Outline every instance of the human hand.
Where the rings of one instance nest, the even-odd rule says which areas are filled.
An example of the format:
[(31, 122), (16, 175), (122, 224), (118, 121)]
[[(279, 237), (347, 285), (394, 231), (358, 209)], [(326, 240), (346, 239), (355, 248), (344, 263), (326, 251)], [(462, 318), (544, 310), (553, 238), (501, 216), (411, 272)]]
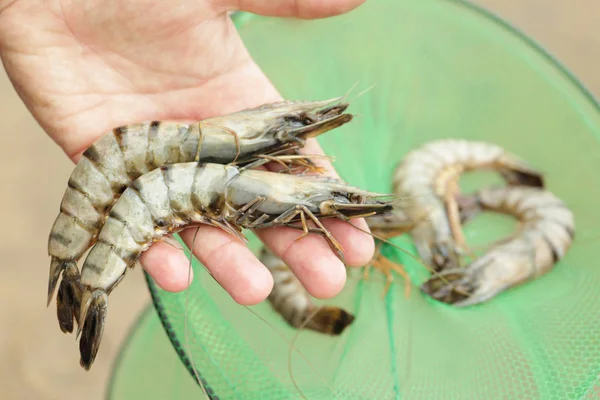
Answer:
[[(282, 99), (279, 94), (251, 58), (226, 13), (235, 9), (271, 16), (318, 18), (340, 14), (358, 6), (365, 0), (331, 0), (324, 2), (313, 0), (171, 0), (92, 0), (84, 1), (54, 0), (40, 1), (0, 1), (0, 54), (6, 70), (19, 95), (40, 125), (73, 161), (77, 162), (84, 150), (103, 134), (116, 126), (147, 120), (199, 120)], [(203, 226), (198, 233), (193, 252), (238, 303), (248, 305), (258, 303), (267, 297), (273, 285), (271, 274), (242, 242), (218, 228)], [(268, 228), (256, 233), (287, 264), (314, 297), (327, 298), (337, 294), (345, 282), (345, 268), (324, 239), (313, 234), (294, 242), (301, 232), (287, 228)], [(142, 255), (141, 264), (159, 285), (170, 292), (184, 290), (188, 283), (188, 261), (183, 252), (160, 241)], [(375, 251), (372, 238), (339, 220), (323, 222), (345, 250), (346, 265), (351, 266), (365, 265)], [(303, 152), (313, 154), (323, 153), (315, 140), (311, 138)], [(179, 234), (190, 247), (196, 229), (186, 229)], [(369, 230), (363, 219), (352, 222), (362, 229)], [(333, 167), (328, 163), (325, 168), (334, 176)]]

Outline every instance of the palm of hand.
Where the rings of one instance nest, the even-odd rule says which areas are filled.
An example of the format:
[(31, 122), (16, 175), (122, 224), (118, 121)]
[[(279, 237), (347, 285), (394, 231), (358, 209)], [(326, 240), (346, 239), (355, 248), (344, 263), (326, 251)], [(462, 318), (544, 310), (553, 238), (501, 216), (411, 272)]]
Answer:
[[(29, 99), (34, 116), (57, 143), (74, 159), (106, 130), (118, 125), (146, 119), (199, 119), (217, 112), (226, 113), (240, 108), (235, 100), (240, 94), (234, 90), (244, 90), (243, 79), (260, 73), (245, 50), (226, 13), (215, 8), (209, 1), (185, 0), (158, 2), (151, 0), (130, 2), (126, 0), (78, 2), (56, 0), (51, 2), (32, 2), (16, 1), (0, 15), (0, 35), (7, 38), (2, 43), (11, 54), (6, 67), (21, 96)], [(258, 95), (258, 102), (277, 99), (275, 91)], [(14, 13), (21, 14), (18, 27), (10, 24)]]

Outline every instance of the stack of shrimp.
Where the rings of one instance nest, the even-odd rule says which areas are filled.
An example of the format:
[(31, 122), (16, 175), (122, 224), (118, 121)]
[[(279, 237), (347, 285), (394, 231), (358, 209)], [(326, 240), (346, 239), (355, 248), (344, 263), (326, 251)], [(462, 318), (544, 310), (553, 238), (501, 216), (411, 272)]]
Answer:
[[(60, 328), (64, 333), (72, 333), (77, 323), (81, 366), (88, 371), (94, 361), (101, 342), (108, 305), (108, 296), (143, 253), (159, 240), (172, 241), (171, 235), (191, 226), (205, 224), (218, 227), (245, 241), (242, 230), (284, 226), (322, 235), (342, 260), (342, 248), (319, 221), (324, 218), (348, 219), (373, 215), (387, 215), (393, 211), (393, 200), (383, 201), (385, 195), (369, 192), (323, 175), (293, 174), (296, 170), (321, 172), (309, 156), (301, 156), (299, 152), (306, 140), (351, 122), (353, 116), (344, 112), (349, 105), (338, 99), (323, 101), (283, 101), (189, 124), (173, 121), (154, 121), (118, 127), (107, 133), (88, 148), (72, 173), (60, 206), (60, 211), (49, 236), (48, 251), (51, 258), (48, 288), (48, 305), (52, 299), (60, 278), (57, 296), (57, 315)], [(333, 321), (324, 318), (332, 333), (339, 332), (352, 316), (337, 313)], [(275, 160), (286, 167), (278, 172), (251, 169)], [(80, 271), (77, 264), (89, 250)], [(308, 227), (307, 221), (317, 227)]]
[[(381, 242), (409, 232), (422, 260), (435, 273), (420, 289), (437, 300), (460, 307), (485, 302), (504, 290), (548, 272), (569, 250), (575, 231), (573, 215), (562, 201), (545, 189), (541, 172), (494, 144), (461, 140), (439, 140), (409, 153), (396, 169), (393, 179), (393, 197), (407, 199), (401, 210), (393, 200), (382, 201), (383, 195), (353, 187), (342, 181), (320, 175), (293, 174), (297, 171), (321, 172), (310, 157), (299, 154), (306, 141), (350, 122), (353, 116), (345, 112), (349, 105), (339, 98), (325, 101), (283, 101), (193, 123), (170, 121), (152, 121), (117, 127), (103, 136), (87, 149), (73, 171), (49, 237), (48, 250), (51, 260), (48, 288), (48, 305), (61, 279), (56, 298), (58, 323), (63, 332), (72, 333), (77, 324), (81, 366), (88, 370), (93, 363), (100, 347), (108, 305), (108, 296), (143, 253), (159, 240), (174, 243), (171, 235), (188, 227), (201, 224), (216, 226), (245, 241), (242, 230), (284, 226), (322, 235), (343, 261), (342, 248), (319, 221), (324, 218), (350, 219), (365, 216), (373, 235), (379, 239), (371, 266), (383, 272), (391, 284), (393, 270), (407, 277), (401, 266), (381, 256)], [(353, 314), (336, 307), (317, 307), (288, 267), (265, 247), (259, 257), (274, 276), (274, 287), (268, 299), (275, 310), (293, 327), (305, 327), (318, 332), (339, 336), (354, 320)], [(510, 214), (522, 221), (520, 229), (512, 237), (491, 246), (487, 253), (465, 266), (462, 261), (467, 249), (461, 226), (484, 210)], [(484, 188), (470, 196), (460, 193), (458, 182), (462, 173), (483, 169), (500, 172), (507, 186)], [(286, 167), (278, 173), (253, 169), (274, 160)], [(77, 264), (89, 250), (80, 271)]]
[[(395, 196), (403, 199), (402, 209), (396, 208), (393, 214), (372, 216), (366, 219), (372, 233), (378, 238), (375, 257), (365, 269), (376, 268), (387, 277), (386, 291), (393, 280), (392, 271), (400, 273), (406, 279), (405, 293), (409, 293), (410, 282), (401, 265), (392, 262), (381, 255), (380, 251), (383, 241), (406, 233), (410, 234), (423, 264), (433, 272), (433, 276), (421, 286), (421, 291), (437, 300), (459, 308), (485, 302), (506, 290), (545, 274), (565, 255), (573, 242), (575, 229), (574, 216), (562, 200), (544, 188), (543, 174), (522, 159), (499, 146), (487, 142), (451, 139), (430, 142), (408, 153), (395, 169), (392, 185)], [(300, 284), (283, 262), (265, 249), (262, 254), (262, 261), (274, 273), (275, 285), (269, 300), (290, 325), (330, 334), (339, 334), (354, 320), (354, 316), (343, 309), (332, 307), (317, 308)], [(489, 246), (484, 255), (465, 265), (465, 256), (469, 253), (461, 225), (467, 223), (483, 211), (497, 212), (509, 215), (520, 221), (520, 227), (513, 235)], [(505, 182), (506, 186), (486, 187), (470, 195), (462, 194), (459, 189), (459, 178), (464, 174), (478, 169), (498, 172)]]

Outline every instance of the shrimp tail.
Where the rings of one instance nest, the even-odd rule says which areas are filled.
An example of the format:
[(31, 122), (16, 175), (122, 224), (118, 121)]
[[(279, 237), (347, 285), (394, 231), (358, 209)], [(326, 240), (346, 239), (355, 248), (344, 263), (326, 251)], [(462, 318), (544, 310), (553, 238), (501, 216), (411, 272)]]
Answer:
[(50, 266), (48, 286), (47, 302), (47, 306), (49, 306), (52, 299), (59, 279), (63, 271), (72, 265), (76, 267), (75, 262), (71, 261), (67, 261), (52, 257)]
[(72, 333), (74, 326), (74, 319), (79, 324), (79, 314), (82, 290), (79, 282), (80, 276), (78, 269), (75, 265), (68, 265), (63, 274), (63, 278), (59, 287), (57, 298), (57, 316), (60, 328), (65, 333)]
[(515, 158), (515, 157), (505, 155), (502, 159), (499, 165), (499, 172), (510, 186), (523, 186), (543, 188), (545, 187), (544, 179), (542, 172), (528, 165), (524, 162)]
[(102, 290), (96, 290), (93, 292), (86, 290), (82, 296), (82, 305), (80, 319), (82, 323), (77, 334), (81, 333), (81, 337), (79, 345), (80, 349), (80, 364), (85, 370), (89, 370), (95, 359), (100, 345), (104, 329), (106, 315), (108, 303), (108, 296), (106, 292)]
[(343, 309), (335, 307), (321, 307), (307, 325), (307, 328), (326, 334), (333, 335), (339, 335), (354, 321), (355, 317)]

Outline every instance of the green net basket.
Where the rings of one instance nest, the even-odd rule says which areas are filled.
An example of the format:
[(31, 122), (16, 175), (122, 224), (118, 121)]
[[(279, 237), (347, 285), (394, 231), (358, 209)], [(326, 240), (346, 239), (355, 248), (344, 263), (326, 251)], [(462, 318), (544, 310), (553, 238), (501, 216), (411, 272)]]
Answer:
[[(391, 246), (384, 249), (386, 255), (405, 265), (414, 287), (408, 300), (403, 294), (403, 282), (399, 275), (387, 296), (382, 298), (383, 279), (361, 280), (362, 270), (349, 270), (348, 282), (341, 294), (325, 303), (340, 306), (357, 315), (353, 325), (337, 338), (302, 330), (296, 341), (297, 352), (291, 352), (289, 342), (296, 333), (265, 302), (247, 309), (236, 304), (196, 261), (193, 266), (195, 278), (188, 295), (188, 355), (184, 329), (185, 293), (166, 293), (148, 279), (155, 307), (142, 317), (117, 366), (109, 395), (112, 399), (156, 399), (201, 398), (202, 392), (190, 373), (192, 359), (212, 399), (463, 399), (600, 399), (600, 266), (594, 249), (600, 237), (600, 208), (596, 206), (600, 193), (600, 116), (598, 104), (582, 86), (544, 51), (503, 22), (465, 2), (447, 0), (373, 0), (345, 15), (324, 20), (302, 21), (235, 14), (235, 22), (251, 54), (286, 99), (318, 100), (342, 95), (358, 82), (356, 93), (375, 84), (372, 89), (352, 99), (349, 111), (359, 115), (353, 122), (318, 139), (326, 152), (336, 158), (335, 165), (342, 177), (350, 183), (378, 192), (390, 191), (392, 169), (407, 152), (431, 140), (449, 137), (492, 141), (516, 153), (544, 171), (548, 188), (565, 201), (575, 213), (577, 232), (573, 248), (552, 271), (537, 280), (501, 294), (486, 304), (461, 310), (430, 300), (417, 289), (429, 274), (420, 264)], [(482, 218), (464, 229), (469, 243), (482, 244), (511, 231), (510, 222)], [(408, 236), (393, 241), (411, 253), (417, 254)], [(460, 182), (467, 190), (483, 183), (482, 177)], [(260, 243), (250, 234), (250, 247), (258, 251)]]

